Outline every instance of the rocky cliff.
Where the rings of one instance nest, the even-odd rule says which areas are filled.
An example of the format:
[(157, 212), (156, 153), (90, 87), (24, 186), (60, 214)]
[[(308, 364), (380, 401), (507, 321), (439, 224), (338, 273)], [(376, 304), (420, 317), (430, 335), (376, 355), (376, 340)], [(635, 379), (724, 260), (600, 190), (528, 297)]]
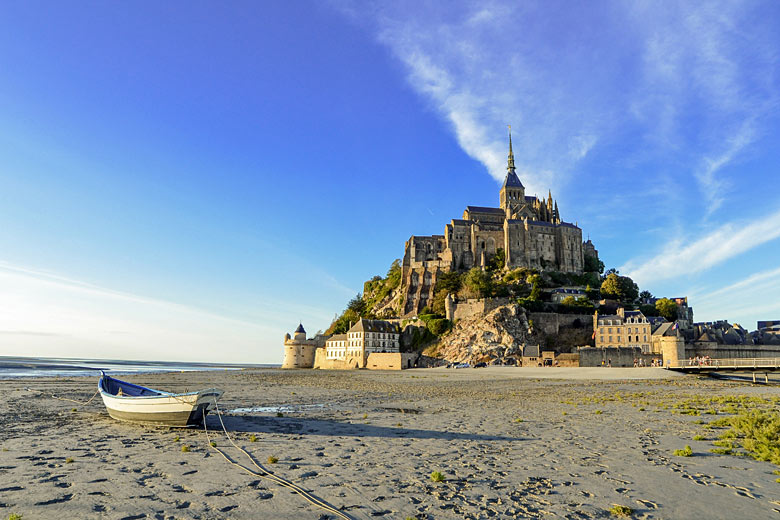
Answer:
[(522, 345), (529, 339), (529, 325), (524, 308), (519, 305), (512, 304), (500, 307), (484, 315), (478, 315), (458, 321), (450, 332), (441, 338), (438, 343), (426, 350), (425, 354), (452, 362), (461, 362), (476, 363), (484, 361), (489, 363), (497, 359), (503, 362), (513, 362), (517, 357), (522, 356)]

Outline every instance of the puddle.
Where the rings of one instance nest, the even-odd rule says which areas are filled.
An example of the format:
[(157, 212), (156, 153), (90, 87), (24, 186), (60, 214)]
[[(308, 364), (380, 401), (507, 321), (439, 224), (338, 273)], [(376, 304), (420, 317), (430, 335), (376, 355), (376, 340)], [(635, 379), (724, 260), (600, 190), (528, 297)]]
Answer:
[(387, 411), (408, 414), (420, 414), (422, 410), (407, 408), (401, 408), (385, 407), (381, 407), (376, 409), (376, 411)]
[(229, 410), (229, 413), (243, 414), (264, 413), (281, 413), (285, 414), (292, 413), (301, 413), (320, 410), (324, 409), (327, 406), (324, 404), (310, 404), (306, 405), (282, 405), (258, 407), (238, 408)]

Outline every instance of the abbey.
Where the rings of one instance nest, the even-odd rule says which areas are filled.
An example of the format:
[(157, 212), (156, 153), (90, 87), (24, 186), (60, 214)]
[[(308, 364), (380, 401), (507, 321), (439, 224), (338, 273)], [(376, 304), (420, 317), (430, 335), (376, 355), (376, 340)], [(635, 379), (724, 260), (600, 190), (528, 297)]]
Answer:
[(500, 207), (467, 206), (461, 219), (454, 219), (446, 225), (444, 235), (413, 236), (406, 242), (402, 266), (402, 277), (406, 290), (402, 313), (407, 315), (419, 312), (432, 298), (437, 276), (440, 271), (465, 270), (488, 265), (499, 250), (503, 250), (507, 269), (523, 267), (578, 273), (583, 273), (585, 253), (596, 257), (597, 253), (590, 240), (583, 244), (581, 230), (577, 225), (562, 221), (557, 203), (549, 192), (547, 200), (525, 195), (525, 188), (516, 173), (510, 133), (507, 173), (499, 195)]

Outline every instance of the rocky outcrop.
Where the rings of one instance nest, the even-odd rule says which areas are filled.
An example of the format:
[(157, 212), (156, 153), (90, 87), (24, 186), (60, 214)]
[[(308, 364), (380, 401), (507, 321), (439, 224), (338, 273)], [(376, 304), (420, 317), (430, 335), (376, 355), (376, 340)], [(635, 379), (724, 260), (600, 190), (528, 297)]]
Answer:
[(458, 321), (450, 333), (442, 337), (432, 354), (450, 362), (466, 362), (471, 363), (499, 361), (503, 363), (512, 363), (522, 355), (522, 347), (529, 337), (529, 326), (524, 307), (513, 304), (500, 307), (484, 315), (478, 315)]

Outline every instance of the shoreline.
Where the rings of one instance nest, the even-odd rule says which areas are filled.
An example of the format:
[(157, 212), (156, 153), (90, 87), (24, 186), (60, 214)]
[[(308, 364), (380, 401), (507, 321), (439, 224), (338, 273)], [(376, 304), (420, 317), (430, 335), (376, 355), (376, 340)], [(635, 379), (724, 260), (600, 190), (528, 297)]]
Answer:
[[(629, 368), (491, 367), (476, 369), (416, 369), (394, 372), (265, 369), (134, 374), (127, 380), (173, 392), (216, 386), (226, 391), (220, 405), (225, 425), (237, 444), (246, 448), (259, 463), (309, 490), (354, 518), (418, 518), (433, 519), (490, 518), (608, 517), (613, 503), (632, 507), (641, 518), (683, 518), (699, 516), (707, 503), (707, 518), (766, 517), (780, 513), (780, 486), (772, 472), (779, 467), (747, 458), (711, 454), (713, 433), (697, 422), (718, 417), (680, 415), (672, 405), (697, 396), (748, 395), (770, 399), (780, 397), (780, 388), (711, 380), (654, 369)], [(231, 518), (319, 518), (325, 513), (283, 488), (247, 474), (230, 465), (208, 446), (203, 429), (171, 429), (122, 423), (109, 418), (99, 397), (86, 407), (42, 397), (40, 391), (84, 401), (94, 393), (94, 379), (66, 378), (0, 379), (0, 392), (7, 397), (0, 405), (0, 518), (15, 513), (31, 518)], [(218, 416), (207, 418), (211, 437), (234, 460), (249, 464), (222, 434)], [(674, 457), (672, 451), (691, 445), (694, 457)], [(429, 477), (436, 470), (445, 480), (436, 483)]]

